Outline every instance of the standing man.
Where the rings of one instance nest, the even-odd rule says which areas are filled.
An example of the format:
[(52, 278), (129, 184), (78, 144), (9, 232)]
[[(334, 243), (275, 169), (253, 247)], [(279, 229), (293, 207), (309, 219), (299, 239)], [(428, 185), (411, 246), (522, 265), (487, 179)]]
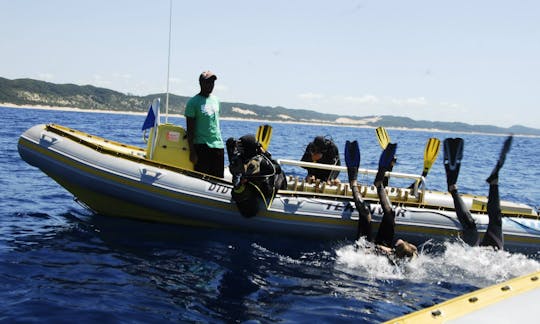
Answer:
[(200, 92), (189, 100), (186, 106), (185, 113), (187, 128), (187, 133), (190, 152), (190, 159), (194, 164), (196, 171), (223, 178), (224, 174), (224, 147), (221, 135), (219, 121), (220, 103), (217, 97), (211, 95), (214, 88), (215, 79), (217, 79), (216, 75), (209, 71), (205, 71), (199, 76)]

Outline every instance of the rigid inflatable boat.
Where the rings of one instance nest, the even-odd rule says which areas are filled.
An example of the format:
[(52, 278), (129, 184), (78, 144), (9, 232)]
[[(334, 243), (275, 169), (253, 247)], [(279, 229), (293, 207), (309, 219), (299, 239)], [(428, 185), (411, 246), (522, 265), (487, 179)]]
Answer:
[[(95, 212), (104, 215), (186, 225), (226, 228), (286, 235), (332, 239), (353, 239), (356, 235), (358, 214), (355, 208), (349, 184), (329, 185), (325, 183), (309, 183), (302, 179), (287, 176), (287, 188), (278, 190), (272, 200), (262, 205), (257, 215), (251, 218), (243, 217), (231, 197), (233, 186), (230, 173), (226, 172), (225, 178), (218, 178), (196, 172), (190, 162), (186, 136), (183, 127), (167, 124), (156, 126), (146, 149), (116, 142), (55, 124), (42, 125), (31, 127), (20, 136), (18, 150), (23, 160), (41, 170), (74, 195), (76, 199)], [(412, 188), (387, 187), (388, 194), (396, 210), (396, 236), (417, 244), (433, 239), (439, 240), (458, 235), (462, 228), (456, 216), (451, 196), (447, 193), (431, 191), (425, 188), (422, 176), (390, 172), (389, 177), (409, 178), (417, 184)], [(540, 221), (536, 209), (524, 204), (501, 201), (505, 249), (517, 251), (536, 252), (540, 249)], [(488, 222), (486, 210), (487, 198), (482, 196), (463, 195), (464, 200), (471, 211), (481, 234), (485, 232)], [(382, 210), (379, 204), (375, 186), (361, 186), (360, 191), (363, 198), (370, 203), (375, 232), (382, 217)], [(325, 165), (289, 160), (277, 160), (279, 164), (346, 170), (346, 167)], [(360, 174), (374, 175), (376, 170), (359, 169)]]

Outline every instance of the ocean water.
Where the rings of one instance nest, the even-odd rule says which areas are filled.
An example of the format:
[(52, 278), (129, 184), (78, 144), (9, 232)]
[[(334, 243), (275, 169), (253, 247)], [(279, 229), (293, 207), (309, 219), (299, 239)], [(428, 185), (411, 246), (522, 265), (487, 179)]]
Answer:
[[(50, 322), (108, 323), (249, 322), (333, 322), (378, 323), (483, 287), (540, 269), (539, 254), (525, 255), (464, 246), (457, 242), (436, 243), (423, 245), (420, 257), (408, 263), (393, 266), (385, 258), (353, 249), (351, 241), (329, 241), (157, 224), (95, 215), (78, 205), (70, 194), (40, 171), (21, 160), (17, 151), (17, 141), (20, 134), (35, 124), (53, 122), (121, 142), (143, 146), (140, 129), (145, 116), (24, 109), (0, 108), (4, 127), (0, 131), (1, 154), (0, 159), (0, 301), (0, 321), (8, 323)], [(390, 138), (398, 143), (398, 163), (394, 171), (422, 173), (424, 145), (428, 137), (464, 137), (466, 144), (459, 182), (461, 191), (485, 195), (488, 188), (484, 181), (494, 164), (504, 138), (499, 136), (397, 130), (389, 129)], [(380, 150), (373, 129), (275, 123), (270, 150), (275, 158), (299, 159), (307, 143), (316, 135), (330, 135), (342, 150), (345, 140), (359, 140), (363, 167), (375, 168)], [(500, 188), (502, 198), (538, 206), (540, 202), (540, 168), (536, 162), (540, 145), (540, 138), (517, 137), (501, 173)], [(260, 123), (222, 120), (222, 132), (225, 139), (255, 132)], [(426, 179), (430, 188), (444, 191), (446, 184), (440, 156)], [(304, 175), (303, 170), (291, 167), (284, 170), (289, 174)], [(170, 122), (185, 125), (182, 118), (169, 118)]]

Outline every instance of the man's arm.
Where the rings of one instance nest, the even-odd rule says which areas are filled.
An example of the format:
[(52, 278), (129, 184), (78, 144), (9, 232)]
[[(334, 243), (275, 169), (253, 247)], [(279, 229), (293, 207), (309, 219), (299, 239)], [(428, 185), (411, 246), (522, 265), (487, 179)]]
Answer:
[(306, 147), (305, 151), (301, 159), (301, 161), (308, 162), (313, 162), (311, 156), (311, 149), (312, 143), (309, 143)]

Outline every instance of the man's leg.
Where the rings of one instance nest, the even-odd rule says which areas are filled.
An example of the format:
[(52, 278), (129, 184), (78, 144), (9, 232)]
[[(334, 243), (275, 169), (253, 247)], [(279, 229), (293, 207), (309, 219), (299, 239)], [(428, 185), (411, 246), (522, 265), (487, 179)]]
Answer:
[(223, 178), (224, 176), (224, 149), (216, 148), (212, 148), (211, 151), (211, 155), (212, 155), (211, 159), (210, 174), (211, 174), (217, 177)]
[(510, 136), (505, 140), (498, 162), (490, 175), (486, 181), (490, 184), (487, 209), (488, 210), (489, 220), (488, 228), (481, 243), (482, 246), (492, 246), (497, 249), (503, 249), (504, 243), (504, 237), (502, 229), (502, 215), (500, 205), (500, 200), (498, 184), (499, 172), (504, 164), (506, 156), (510, 149), (513, 138), (514, 137)]
[(376, 244), (385, 246), (392, 247), (393, 240), (395, 232), (395, 213), (391, 206), (390, 202), (385, 189), (383, 185), (383, 181), (378, 181), (375, 185), (377, 189), (378, 194), (380, 203), (383, 210), (383, 218), (380, 224), (375, 241)]
[(443, 144), (444, 154), (444, 162), (447, 181), (448, 186), (448, 190), (452, 196), (457, 217), (463, 229), (463, 241), (472, 246), (478, 245), (478, 235), (475, 222), (471, 215), (471, 214), (458, 192), (456, 183), (459, 175), (460, 165), (463, 154), (463, 149), (464, 141), (460, 138), (450, 138), (444, 140)]
[(459, 194), (456, 185), (454, 185), (449, 188), (450, 195), (451, 194), (453, 199), (457, 217), (461, 224), (463, 229), (463, 236), (462, 238), (464, 242), (471, 246), (478, 246), (479, 238), (476, 225), (474, 220), (470, 212), (466, 206), (463, 200)]
[(385, 177), (385, 173), (391, 169), (397, 147), (397, 144), (389, 143), (381, 155), (377, 174), (375, 178), (374, 185), (376, 186), (380, 204), (383, 210), (383, 218), (379, 227), (377, 235), (375, 239), (375, 244), (392, 247), (393, 240), (395, 232), (395, 213), (392, 207), (384, 186)]
[(371, 213), (368, 204), (363, 200), (358, 188), (357, 178), (358, 174), (358, 170), (360, 163), (360, 152), (357, 141), (346, 141), (344, 153), (347, 169), (348, 178), (355, 205), (358, 212), (357, 233), (356, 241), (362, 237), (365, 237), (367, 241), (372, 241), (371, 217)]
[(224, 172), (224, 150), (222, 149), (209, 148), (206, 144), (197, 144), (194, 145), (198, 158), (197, 164), (195, 166), (195, 170), (199, 172), (223, 178)]
[(480, 245), (483, 246), (492, 246), (497, 249), (503, 249), (504, 243), (504, 238), (502, 230), (502, 217), (501, 213), (500, 204), (499, 192), (497, 183), (490, 183), (488, 202), (487, 208), (489, 217), (489, 222), (487, 230)]

